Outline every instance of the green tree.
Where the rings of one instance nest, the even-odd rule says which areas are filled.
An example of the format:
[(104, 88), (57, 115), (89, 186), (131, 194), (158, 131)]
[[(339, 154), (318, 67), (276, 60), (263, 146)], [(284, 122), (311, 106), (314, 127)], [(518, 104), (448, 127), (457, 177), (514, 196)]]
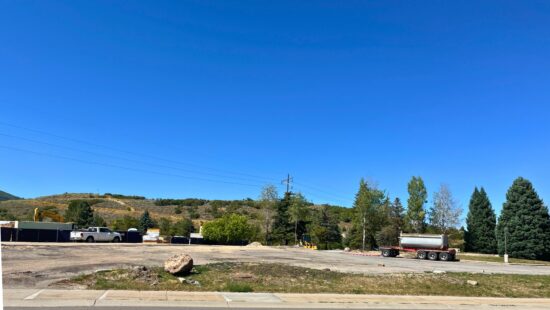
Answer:
[(539, 197), (530, 181), (520, 177), (513, 182), (506, 195), (506, 201), (503, 206), (497, 227), (498, 252), (502, 255), (505, 250), (505, 236), (507, 239), (507, 248), (508, 254), (512, 257), (518, 258), (550, 260), (550, 218), (547, 208)]
[(391, 203), (389, 203), (389, 197), (386, 203), (388, 210), (388, 219), (387, 223), (376, 235), (376, 240), (379, 245), (394, 246), (398, 245), (400, 233), (403, 228), (404, 222), (404, 209), (401, 202), (399, 198), (395, 198), (395, 200)]
[(140, 222), (137, 218), (126, 215), (122, 218), (118, 218), (113, 221), (111, 225), (112, 229), (116, 231), (126, 231), (131, 228), (139, 228), (140, 226)]
[(194, 227), (192, 221), (189, 219), (185, 218), (175, 222), (172, 226), (172, 235), (175, 236), (182, 236), (189, 237), (192, 232), (194, 231)]
[(490, 201), (483, 187), (480, 190), (476, 187), (471, 197), (469, 204), (469, 210), (466, 219), (467, 230), (464, 232), (465, 246), (465, 251), (492, 254), (497, 253), (496, 226), (496, 217)]
[(66, 222), (72, 222), (78, 227), (84, 227), (93, 226), (94, 220), (94, 212), (90, 205), (88, 201), (84, 200), (72, 200), (69, 204), (64, 216)]
[(324, 249), (327, 250), (333, 248), (340, 248), (342, 238), (340, 230), (338, 224), (338, 217), (330, 212), (330, 209), (326, 206), (322, 206), (314, 220), (312, 231), (315, 243), (319, 246), (324, 245)]
[(412, 177), (411, 181), (408, 184), (408, 189), (409, 197), (407, 201), (408, 205), (406, 214), (405, 219), (407, 226), (406, 225), (408, 231), (419, 233), (423, 232), (425, 228), (425, 217), (426, 213), (424, 209), (424, 205), (427, 201), (427, 191), (423, 181), (421, 177)]
[(289, 209), (289, 215), (290, 219), (294, 224), (294, 232), (295, 244), (298, 244), (298, 233), (299, 223), (304, 221), (308, 213), (307, 202), (305, 198), (301, 193), (297, 193), (291, 197), (291, 201)]
[(248, 223), (248, 219), (246, 216), (235, 214), (228, 214), (218, 219), (205, 223), (203, 227), (203, 235), (206, 240), (208, 240), (223, 244), (237, 244), (252, 239), (255, 230), (253, 226)]
[(289, 241), (293, 238), (293, 226), (289, 219), (289, 209), (291, 202), (291, 193), (286, 192), (284, 198), (279, 201), (276, 206), (276, 211), (273, 222), (273, 227), (271, 236), (273, 241), (279, 244), (288, 245)]
[[(350, 238), (357, 239), (357, 236), (353, 235), (359, 233), (361, 234), (361, 248), (363, 252), (368, 245), (370, 249), (376, 245), (376, 235), (386, 222), (387, 220), (387, 210), (384, 204), (385, 201), (384, 192), (369, 186), (362, 178), (359, 185), (359, 189), (356, 195), (354, 203), (354, 209), (356, 214), (354, 222), (355, 229), (350, 230)], [(349, 243), (354, 245), (354, 242)]]
[(458, 202), (454, 198), (448, 186), (444, 184), (442, 184), (439, 191), (434, 193), (433, 204), (430, 209), (429, 216), (430, 225), (439, 233), (446, 234), (450, 228), (456, 228), (460, 221), (460, 216), (463, 210), (458, 206)]
[(141, 216), (140, 218), (139, 225), (139, 230), (143, 233), (144, 233), (149, 229), (147, 228), (151, 228), (155, 226), (155, 223), (152, 218), (151, 218), (148, 210), (145, 210)]
[(0, 220), (13, 221), (17, 220), (17, 218), (6, 209), (2, 208), (0, 208)]
[(171, 236), (172, 234), (172, 222), (170, 219), (163, 217), (162, 216), (159, 220), (158, 225), (160, 230), (160, 234), (164, 236)]
[(263, 212), (263, 222), (265, 237), (265, 243), (269, 245), (270, 239), (270, 235), (272, 227), (273, 217), (273, 212), (276, 205), (279, 199), (278, 194), (277, 188), (273, 185), (265, 185), (262, 190), (259, 198), (260, 202), (260, 206)]

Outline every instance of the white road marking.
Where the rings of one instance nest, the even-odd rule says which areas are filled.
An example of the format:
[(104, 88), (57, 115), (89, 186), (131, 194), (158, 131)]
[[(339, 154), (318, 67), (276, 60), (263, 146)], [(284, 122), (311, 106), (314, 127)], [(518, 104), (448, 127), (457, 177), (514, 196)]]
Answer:
[(109, 292), (109, 290), (107, 290), (96, 300), (101, 300), (105, 299)]
[(44, 290), (45, 289), (42, 289), (37, 292), (24, 298), (24, 300), (32, 300), (34, 299), (41, 294)]

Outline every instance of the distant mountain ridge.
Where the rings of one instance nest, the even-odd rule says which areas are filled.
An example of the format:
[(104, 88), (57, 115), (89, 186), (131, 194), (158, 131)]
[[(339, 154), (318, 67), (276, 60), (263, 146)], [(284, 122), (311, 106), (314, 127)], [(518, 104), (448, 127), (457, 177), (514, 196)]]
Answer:
[(0, 190), (0, 201), (10, 200), (14, 200), (21, 199), (21, 198), (8, 193)]

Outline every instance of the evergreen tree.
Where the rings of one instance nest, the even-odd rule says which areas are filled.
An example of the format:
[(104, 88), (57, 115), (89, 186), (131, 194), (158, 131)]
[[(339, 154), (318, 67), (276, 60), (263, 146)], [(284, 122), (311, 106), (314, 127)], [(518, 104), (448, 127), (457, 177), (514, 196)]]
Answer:
[(84, 200), (72, 200), (69, 204), (64, 216), (66, 222), (72, 222), (78, 227), (85, 227), (92, 226), (94, 222), (94, 212), (90, 205), (88, 201)]
[(547, 207), (543, 203), (530, 182), (523, 178), (519, 177), (513, 183), (506, 195), (506, 201), (503, 206), (497, 227), (498, 252), (502, 255), (505, 250), (505, 237), (507, 240), (507, 249), (508, 253), (511, 257), (520, 258), (550, 260), (550, 218)]
[(406, 218), (407, 229), (411, 232), (422, 233), (425, 229), (425, 217), (426, 213), (424, 209), (424, 205), (427, 201), (427, 191), (423, 181), (421, 177), (412, 177), (411, 181), (408, 184), (408, 189), (409, 197), (407, 201), (408, 205), (407, 209)]
[(340, 248), (342, 238), (338, 224), (338, 217), (330, 212), (330, 210), (327, 206), (323, 206), (319, 211), (317, 215), (314, 220), (312, 231), (314, 238), (315, 243), (321, 248), (327, 250), (331, 248)]
[(152, 218), (151, 218), (148, 210), (145, 210), (140, 219), (140, 227), (139, 227), (141, 232), (144, 233), (146, 232), (148, 228), (151, 228), (155, 226), (155, 223)]
[(393, 246), (398, 245), (400, 233), (403, 228), (404, 222), (404, 209), (399, 198), (395, 198), (394, 203), (389, 203), (389, 197), (386, 203), (388, 210), (388, 221), (387, 225), (382, 228), (381, 231), (376, 234), (376, 240), (378, 245)]
[(284, 198), (280, 200), (277, 204), (276, 211), (273, 223), (273, 227), (271, 236), (273, 241), (279, 244), (288, 245), (289, 241), (293, 239), (294, 226), (292, 224), (289, 219), (289, 208), (291, 204), (291, 193), (286, 192)]
[(496, 216), (488, 197), (483, 187), (480, 190), (476, 187), (471, 197), (469, 205), (469, 209), (466, 220), (467, 229), (464, 233), (465, 245), (465, 251), (492, 254), (497, 253), (496, 228)]

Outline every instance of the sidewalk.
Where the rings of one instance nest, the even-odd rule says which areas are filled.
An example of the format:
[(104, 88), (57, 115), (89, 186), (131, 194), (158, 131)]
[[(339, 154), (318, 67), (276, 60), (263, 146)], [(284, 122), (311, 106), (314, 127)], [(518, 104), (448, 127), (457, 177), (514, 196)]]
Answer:
[(149, 291), (96, 290), (4, 289), (4, 307), (126, 307), (130, 308), (143, 307), (177, 307), (200, 308), (275, 308), (330, 309), (493, 309), (515, 307), (519, 309), (550, 309), (550, 299), (508, 298), (424, 296), (353, 295), (335, 294), (242, 293), (216, 292)]

